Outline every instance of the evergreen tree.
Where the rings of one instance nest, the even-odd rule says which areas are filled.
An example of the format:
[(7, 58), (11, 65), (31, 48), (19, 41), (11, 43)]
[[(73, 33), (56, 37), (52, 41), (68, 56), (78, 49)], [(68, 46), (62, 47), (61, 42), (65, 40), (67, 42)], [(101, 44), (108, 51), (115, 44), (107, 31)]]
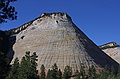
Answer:
[(73, 79), (80, 79), (80, 74), (78, 70), (77, 69), (74, 75), (75, 78)]
[(25, 57), (22, 57), (22, 58), (19, 69), (18, 70), (18, 79), (28, 79), (27, 76), (28, 71), (27, 73), (27, 71), (29, 68), (25, 59)]
[(58, 71), (58, 79), (62, 79), (62, 73), (60, 69)]
[(45, 75), (46, 77), (45, 73), (45, 69), (44, 65), (41, 65), (41, 66), (40, 70), (41, 68), (40, 79), (45, 79)]
[(0, 79), (5, 79), (6, 75), (7, 76), (9, 69), (8, 59), (5, 54), (5, 53), (0, 52)]
[(18, 78), (14, 78), (16, 77), (10, 72), (10, 74), (4, 79), (16, 79)]
[(37, 57), (35, 53), (34, 52), (32, 56), (30, 56), (30, 52), (26, 52), (26, 55), (22, 58), (18, 71), (19, 72), (18, 79), (37, 79), (37, 75), (36, 64), (36, 57)]
[(120, 79), (120, 66), (119, 64), (118, 71), (116, 78), (119, 79)]
[(94, 66), (92, 65), (89, 69), (88, 76), (89, 74), (89, 79), (95, 79), (96, 77), (96, 70)]
[(47, 77), (45, 78), (50, 79), (62, 79), (62, 73), (60, 69), (58, 69), (58, 65), (57, 67), (56, 62), (52, 67), (51, 71), (49, 68), (47, 75)]
[(17, 79), (18, 74), (19, 62), (18, 58), (17, 57), (12, 65), (10, 73), (11, 71), (11, 75), (12, 73), (16, 79)]
[(18, 58), (17, 57), (11, 67), (10, 72), (9, 70), (9, 75), (5, 78), (8, 79), (17, 79), (18, 78), (18, 74), (19, 62)]
[(57, 67), (56, 62), (52, 67), (51, 74), (51, 78), (54, 79), (58, 79), (59, 75), (58, 74), (58, 65)]
[(31, 56), (30, 61), (31, 65), (31, 69), (32, 71), (31, 72), (32, 76), (31, 74), (31, 79), (37, 79), (38, 77), (37, 73), (38, 75), (37, 67), (37, 63), (36, 62), (38, 61), (37, 57), (39, 57), (35, 54), (37, 53), (35, 51)]
[(86, 74), (85, 73), (84, 66), (81, 66), (80, 71), (80, 77), (83, 79), (85, 79)]
[(116, 78), (114, 77), (116, 76), (114, 67), (112, 65), (111, 70), (111, 71), (108, 77), (112, 79)]
[(108, 77), (110, 74), (110, 69), (108, 65), (106, 65), (104, 69), (105, 70), (103, 70), (98, 74), (96, 79), (108, 79)]
[(66, 66), (64, 70), (63, 78), (66, 79), (70, 79), (72, 75), (72, 68), (70, 66)]
[(5, 19), (11, 20), (16, 20), (17, 18), (16, 14), (18, 13), (15, 11), (15, 7), (11, 6), (10, 5), (11, 2), (14, 2), (18, 0), (0, 0), (0, 23), (6, 22), (8, 21)]
[(51, 74), (51, 70), (49, 69), (47, 73), (46, 79), (52, 79)]

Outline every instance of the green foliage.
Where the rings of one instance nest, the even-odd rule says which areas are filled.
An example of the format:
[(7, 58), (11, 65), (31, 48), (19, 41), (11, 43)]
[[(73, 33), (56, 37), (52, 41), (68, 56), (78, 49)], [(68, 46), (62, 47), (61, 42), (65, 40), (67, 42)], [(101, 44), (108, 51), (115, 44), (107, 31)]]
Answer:
[(70, 66), (66, 66), (64, 70), (63, 78), (66, 79), (70, 79), (72, 75), (72, 68)]
[(4, 79), (6, 77), (9, 70), (9, 59), (6, 57), (7, 51), (8, 53), (9, 41), (7, 37), (3, 31), (0, 31), (0, 79)]
[(52, 66), (51, 75), (52, 79), (58, 79), (58, 73), (57, 75), (58, 71), (58, 68), (56, 64), (56, 63)]
[(40, 78), (41, 79), (45, 79), (45, 75), (46, 77), (45, 73), (45, 69), (44, 65), (41, 65), (40, 71), (41, 69)]
[(110, 67), (106, 65), (104, 70), (98, 74), (97, 75), (95, 79), (117, 79), (114, 69), (114, 67), (111, 67), (110, 69)]
[(10, 3), (17, 1), (18, 0), (0, 0), (0, 23), (7, 22), (7, 18), (9, 20), (16, 20), (17, 18), (16, 14), (17, 16), (17, 13), (15, 10), (15, 7), (11, 6), (10, 7)]
[(47, 73), (46, 79), (52, 79), (51, 76), (51, 70), (49, 69)]
[(82, 66), (80, 68), (80, 77), (83, 79), (85, 79), (86, 75), (85, 73), (85, 69), (84, 68), (86, 67)]
[(10, 78), (13, 74), (15, 76), (13, 77), (17, 79), (18, 78), (18, 74), (19, 62), (18, 58), (17, 57), (14, 61), (13, 66), (12, 64), (9, 76)]
[(30, 52), (26, 52), (26, 55), (22, 58), (18, 71), (18, 79), (36, 79), (37, 77), (37, 69), (36, 71), (37, 62), (36, 64), (37, 59), (35, 58), (37, 58), (36, 53), (32, 53), (34, 54), (30, 56)]
[(8, 58), (6, 57), (5, 53), (0, 52), (0, 79), (4, 79), (6, 77), (9, 70)]
[(96, 77), (96, 70), (94, 66), (92, 65), (89, 69), (88, 75), (90, 79), (95, 79)]
[(118, 72), (116, 76), (117, 79), (120, 79), (120, 66), (119, 64), (118, 71)]
[(62, 79), (62, 73), (60, 69), (58, 71), (58, 79)]
[(74, 79), (80, 79), (80, 74), (78, 70), (77, 69), (74, 75)]
[(60, 69), (58, 69), (57, 64), (56, 66), (56, 62), (52, 67), (52, 69), (48, 71), (47, 78), (48, 79), (62, 79), (62, 73)]
[(16, 79), (18, 78), (14, 78), (16, 77), (11, 73), (4, 79)]
[[(37, 62), (36, 64), (37, 58), (38, 57), (35, 52), (31, 55), (30, 56), (30, 52), (26, 52), (26, 55), (22, 57), (22, 59), (20, 63), (19, 62), (18, 58), (16, 58), (10, 69), (10, 72), (9, 70), (8, 63), (7, 65), (7, 60), (4, 54), (5, 53), (0, 53), (1, 58), (0, 59), (0, 79), (71, 79), (69, 78), (78, 79), (120, 79), (120, 67), (118, 68), (118, 72), (117, 74), (114, 68), (115, 67), (110, 67), (106, 65), (104, 69), (98, 73), (96, 73), (96, 70), (94, 66), (89, 67), (89, 71), (86, 73), (85, 67), (83, 66), (80, 67), (80, 70), (76, 70), (76, 72), (72, 72), (72, 68), (70, 66), (66, 66), (63, 72), (63, 75), (60, 69), (58, 67), (56, 63), (52, 66), (52, 69), (49, 69), (46, 76), (45, 72), (45, 68), (43, 64), (40, 69), (41, 71), (40, 75), (39, 76), (38, 78), (38, 72), (36, 66), (37, 68)], [(7, 70), (8, 71), (9, 71), (9, 74), (8, 74)]]

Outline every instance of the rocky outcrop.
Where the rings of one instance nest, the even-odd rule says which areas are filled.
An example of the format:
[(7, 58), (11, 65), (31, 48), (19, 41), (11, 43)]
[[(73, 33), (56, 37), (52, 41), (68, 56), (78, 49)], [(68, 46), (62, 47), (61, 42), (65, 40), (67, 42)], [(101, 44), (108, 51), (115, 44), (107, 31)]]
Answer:
[(30, 51), (31, 53), (36, 52), (38, 56), (38, 69), (40, 69), (40, 67), (43, 63), (46, 69), (50, 69), (55, 62), (62, 71), (66, 65), (67, 67), (67, 65), (71, 66), (73, 71), (80, 70), (80, 66), (82, 65), (85, 66), (86, 71), (92, 65), (97, 69), (101, 69), (105, 67), (105, 65), (113, 66), (116, 68), (118, 67), (118, 63), (111, 58), (102, 51), (78, 28), (72, 21), (70, 17), (65, 13), (57, 12), (59, 13), (43, 13), (40, 17), (33, 21), (31, 25), (29, 25), (26, 29), (22, 31), (18, 34), (16, 36), (16, 41), (13, 47), (14, 53), (15, 51), (14, 57), (12, 63), (17, 56), (20, 59), (24, 56), (26, 51)]
[(98, 47), (103, 50), (103, 49), (112, 48), (119, 47), (119, 45), (115, 42), (109, 42), (109, 43), (101, 45), (101, 46)]
[(114, 42), (112, 42), (102, 45), (102, 48), (100, 47), (104, 52), (116, 61), (120, 64), (120, 45), (118, 45), (118, 44)]

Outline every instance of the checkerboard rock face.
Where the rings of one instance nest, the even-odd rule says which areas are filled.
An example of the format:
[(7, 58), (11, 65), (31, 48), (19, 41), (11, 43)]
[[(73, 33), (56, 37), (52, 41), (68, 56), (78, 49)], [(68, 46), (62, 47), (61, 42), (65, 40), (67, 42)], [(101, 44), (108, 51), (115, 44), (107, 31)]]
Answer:
[(117, 63), (103, 52), (85, 35), (72, 21), (70, 17), (70, 16), (65, 13), (57, 12), (59, 13), (43, 13), (40, 17), (33, 21), (33, 23), (27, 27), (27, 28), (16, 35), (16, 41), (14, 45), (13, 44), (13, 49), (15, 53), (12, 61), (12, 63), (17, 56), (20, 59), (24, 56), (26, 51), (30, 51), (31, 53), (36, 52), (36, 53), (38, 56), (38, 68), (39, 70), (41, 66), (43, 63), (46, 69), (51, 69), (53, 64), (56, 63), (59, 69), (64, 70), (65, 66), (67, 66), (67, 65), (71, 67), (73, 71), (80, 70), (80, 66), (83, 65), (84, 65), (86, 70), (87, 69), (91, 66), (95, 66), (95, 68), (100, 69), (104, 67), (105, 65), (109, 65), (112, 66), (112, 65), (117, 68), (118, 64), (119, 63)]

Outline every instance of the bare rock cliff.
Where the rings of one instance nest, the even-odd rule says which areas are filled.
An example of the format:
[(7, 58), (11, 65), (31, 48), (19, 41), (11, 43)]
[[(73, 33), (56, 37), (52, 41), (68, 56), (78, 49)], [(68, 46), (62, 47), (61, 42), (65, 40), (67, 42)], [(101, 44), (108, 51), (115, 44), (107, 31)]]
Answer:
[(72, 21), (70, 17), (65, 13), (57, 12), (59, 13), (43, 13), (40, 18), (38, 18), (31, 23), (27, 28), (16, 35), (16, 41), (14, 45), (13, 44), (14, 55), (12, 63), (14, 61), (15, 57), (19, 57), (17, 58), (21, 59), (23, 55), (24, 56), (26, 51), (30, 51), (31, 53), (36, 52), (38, 56), (38, 69), (40, 69), (40, 67), (43, 63), (44, 64), (46, 69), (50, 69), (55, 62), (62, 71), (66, 65), (67, 65), (71, 66), (73, 71), (80, 70), (80, 66), (83, 65), (84, 65), (86, 69), (93, 65), (94, 67), (98, 69), (102, 69), (106, 65), (113, 66), (116, 68), (118, 67), (118, 63), (115, 61), (102, 51), (78, 28)]

